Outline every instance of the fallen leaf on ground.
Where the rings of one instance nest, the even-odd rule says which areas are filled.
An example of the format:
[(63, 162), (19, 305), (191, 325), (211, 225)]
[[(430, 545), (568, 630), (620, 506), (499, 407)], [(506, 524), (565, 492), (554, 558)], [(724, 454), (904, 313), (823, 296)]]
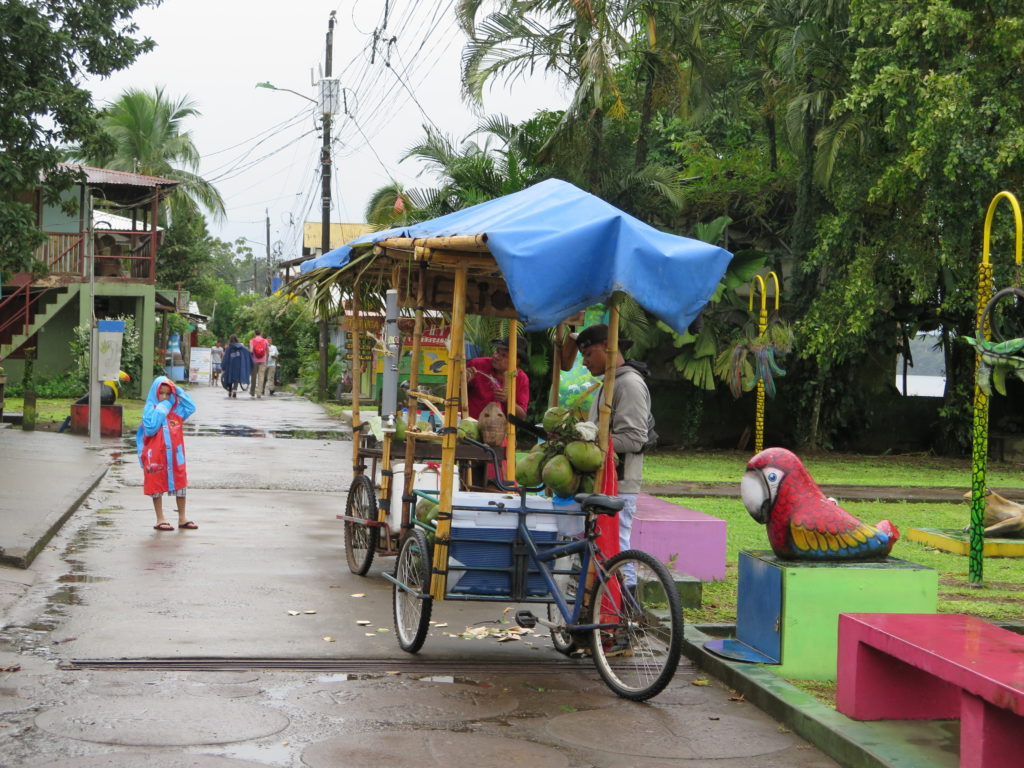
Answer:
[(322, 639), (326, 642), (335, 642), (335, 641), (334, 637), (326, 636)]
[(365, 593), (354, 593), (349, 596), (355, 598), (360, 598), (365, 597)]
[(711, 716), (707, 719), (714, 721), (716, 721), (720, 720), (720, 717), (715, 716)]
[(376, 637), (377, 635), (377, 633), (371, 632), (367, 632), (366, 631), (365, 636), (370, 637)]
[(11, 665), (7, 666), (0, 667), (0, 672), (5, 672), (9, 673), (21, 671), (21, 665)]
[(304, 613), (307, 614), (315, 614), (318, 612), (315, 610), (305, 610)]
[(733, 696), (729, 697), (729, 701), (745, 702), (745, 694), (741, 694), (737, 696)]
[(368, 620), (357, 620), (356, 623), (361, 626), (366, 626), (372, 623)]
[(287, 615), (296, 616), (297, 616), (301, 614), (301, 612), (299, 611), (294, 610), (290, 610), (286, 612), (289, 614)]
[(706, 679), (696, 679), (691, 682), (692, 685), (699, 686), (710, 686), (710, 681)]

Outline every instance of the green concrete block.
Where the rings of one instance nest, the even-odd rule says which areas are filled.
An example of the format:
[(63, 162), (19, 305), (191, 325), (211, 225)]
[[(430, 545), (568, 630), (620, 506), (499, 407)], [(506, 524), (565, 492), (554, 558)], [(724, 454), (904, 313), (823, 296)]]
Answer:
[(778, 675), (789, 678), (835, 681), (838, 634), (838, 617), (840, 613), (933, 613), (937, 611), (938, 573), (934, 569), (894, 558), (879, 562), (824, 563), (780, 560), (769, 551), (740, 553), (761, 561), (766, 579), (779, 579), (778, 590), (758, 590), (759, 594), (779, 603), (773, 627), (762, 627), (765, 632), (777, 631), (780, 636), (780, 665), (768, 667)]
[(702, 583), (700, 579), (684, 574), (672, 572), (673, 579), (681, 599), (682, 608), (700, 608), (702, 603)]

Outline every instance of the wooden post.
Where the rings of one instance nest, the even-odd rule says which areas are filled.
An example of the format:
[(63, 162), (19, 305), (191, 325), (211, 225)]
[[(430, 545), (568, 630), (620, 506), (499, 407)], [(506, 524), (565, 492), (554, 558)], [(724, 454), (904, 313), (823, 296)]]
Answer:
[(442, 438), (441, 489), (433, 556), (433, 571), (430, 587), (431, 598), (443, 601), (446, 588), (453, 500), (450, 480), (454, 477), (457, 442), (457, 423), (461, 386), (461, 377), (465, 364), (465, 345), (464, 341), (466, 300), (467, 274), (465, 266), (459, 266), (455, 273), (453, 304), (451, 318), (450, 353), (446, 392), (444, 431)]
[[(606, 348), (606, 365), (602, 391), (602, 401), (599, 407), (599, 431), (598, 442), (603, 454), (607, 456), (609, 445), (610, 426), (618, 352), (619, 311), (618, 303), (613, 296), (609, 310), (608, 337)], [(605, 463), (603, 463), (596, 473), (595, 488), (600, 493), (604, 476)]]
[(350, 350), (352, 357), (351, 367), (352, 375), (351, 393), (352, 397), (353, 458), (353, 466), (357, 467), (361, 464), (360, 455), (361, 434), (359, 428), (361, 423), (359, 406), (360, 396), (361, 361), (360, 355), (361, 337), (361, 321), (359, 311), (359, 287), (357, 281), (352, 290), (352, 308), (350, 328)]
[[(418, 391), (418, 382), (421, 354), (421, 339), (423, 328), (423, 313), (425, 265), (421, 260), (418, 265), (419, 273), (419, 281), (416, 292), (415, 316), (411, 365), (409, 382), (411, 391)], [(404, 466), (404, 496), (411, 496), (415, 478), (412, 468), (414, 464), (416, 439), (408, 430), (417, 423), (418, 401), (415, 397), (409, 397), (407, 404), (407, 424)], [(416, 501), (402, 503), (402, 517), (403, 533), (400, 538), (404, 540), (404, 526), (408, 525), (414, 516)]]
[(559, 403), (560, 378), (562, 361), (562, 346), (567, 332), (567, 325), (560, 322), (556, 328), (553, 347), (552, 381), (549, 399), (549, 407), (556, 407)]
[[(508, 341), (508, 355), (509, 361), (506, 373), (506, 413), (517, 415), (516, 402), (516, 391), (518, 367), (518, 320), (512, 318), (509, 322)], [(506, 418), (506, 443), (505, 458), (506, 468), (505, 472), (507, 481), (515, 482), (516, 478), (515, 468), (516, 458), (516, 432), (514, 424)]]

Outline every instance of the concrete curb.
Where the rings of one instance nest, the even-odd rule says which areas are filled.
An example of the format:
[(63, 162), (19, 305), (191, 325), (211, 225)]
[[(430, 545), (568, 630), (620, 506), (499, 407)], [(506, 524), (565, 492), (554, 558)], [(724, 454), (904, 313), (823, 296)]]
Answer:
[(949, 751), (950, 734), (943, 721), (905, 721), (861, 722), (850, 719), (772, 673), (766, 665), (736, 662), (718, 656), (704, 649), (705, 641), (731, 633), (732, 625), (714, 626), (715, 634), (706, 634), (701, 627), (686, 625), (683, 652), (695, 664), (743, 695), (746, 700), (758, 707), (847, 768), (938, 768), (958, 765), (957, 750)]
[(0, 549), (0, 565), (6, 565), (24, 569), (28, 568), (39, 553), (86, 499), (105, 476), (109, 469), (109, 465), (104, 465), (91, 480), (87, 479), (80, 491), (70, 504), (45, 523), (46, 528), (35, 542), (26, 549)]

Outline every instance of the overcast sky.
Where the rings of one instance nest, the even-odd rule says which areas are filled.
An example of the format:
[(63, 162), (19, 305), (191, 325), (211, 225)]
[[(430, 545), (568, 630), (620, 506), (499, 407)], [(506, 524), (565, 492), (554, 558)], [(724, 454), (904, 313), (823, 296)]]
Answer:
[[(271, 244), (279, 243), (282, 259), (299, 256), (302, 221), (321, 221), (320, 149), (322, 144), (316, 105), (293, 94), (254, 87), (261, 81), (316, 99), (315, 81), (323, 73), (329, 16), (335, 10), (332, 75), (340, 79), (350, 115), (335, 116), (332, 221), (359, 222), (371, 192), (393, 180), (407, 186), (434, 186), (419, 163), (398, 159), (423, 136), (423, 123), (432, 123), (445, 133), (461, 140), (480, 120), (460, 97), (459, 67), (464, 38), (454, 21), (452, 0), (167, 0), (160, 7), (141, 11), (135, 16), (141, 33), (154, 39), (158, 46), (128, 69), (91, 85), (97, 105), (114, 99), (127, 88), (151, 89), (162, 84), (170, 98), (192, 97), (203, 115), (186, 124), (202, 157), (200, 174), (215, 184), (227, 204), (227, 221), (210, 223), (211, 233), (229, 242), (244, 236), (259, 256), (265, 253), (267, 214), (270, 220)], [(560, 109), (568, 102), (558, 85), (538, 77), (527, 83), (499, 84), (485, 96), (485, 109), (519, 122), (541, 108)]]

